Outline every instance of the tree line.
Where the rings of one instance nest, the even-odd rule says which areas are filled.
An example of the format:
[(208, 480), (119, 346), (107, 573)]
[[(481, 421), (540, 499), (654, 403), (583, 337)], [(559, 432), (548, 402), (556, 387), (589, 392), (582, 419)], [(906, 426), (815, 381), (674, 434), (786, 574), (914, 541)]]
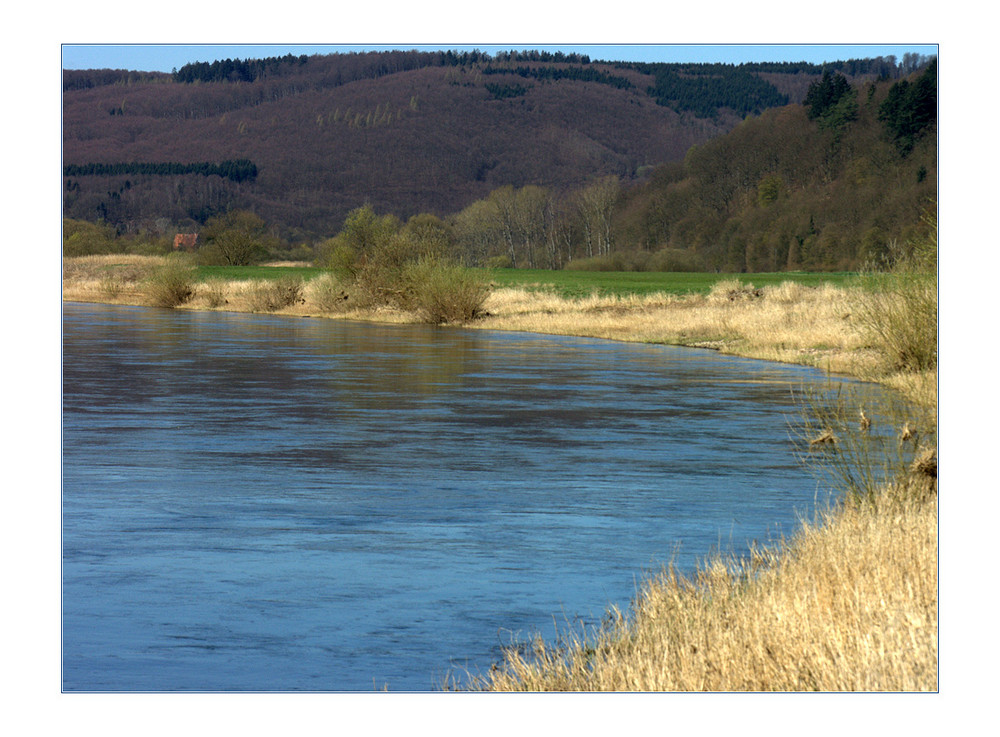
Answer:
[[(345, 67), (334, 74), (337, 85), (358, 79), (369, 79), (428, 66), (468, 67), (472, 66), (524, 64), (528, 63), (587, 66), (593, 64), (634, 71), (652, 76), (666, 71), (685, 76), (725, 76), (737, 71), (750, 73), (819, 74), (826, 70), (837, 71), (852, 77), (868, 75), (884, 79), (896, 79), (918, 70), (927, 64), (931, 57), (907, 53), (899, 60), (892, 56), (844, 60), (818, 64), (806, 62), (758, 62), (738, 64), (706, 63), (634, 62), (595, 60), (584, 54), (530, 50), (509, 50), (492, 54), (477, 50), (470, 51), (435, 51), (397, 50), (382, 52), (356, 52), (315, 57)], [(169, 74), (123, 70), (63, 70), (63, 89), (67, 91), (114, 84), (127, 85), (147, 82), (172, 81), (185, 84), (197, 82), (251, 82), (304, 67), (313, 57), (289, 54), (278, 57), (235, 59), (188, 63)], [(626, 78), (608, 75), (621, 81)]]
[[(936, 61), (906, 79), (851, 82), (830, 68), (809, 87), (804, 105), (789, 105), (747, 117), (734, 131), (691, 148), (683, 160), (655, 167), (620, 167), (612, 177), (597, 175), (589, 182), (525, 184), (546, 181), (534, 171), (487, 177), (488, 171), (502, 163), (499, 155), (488, 151), (468, 163), (470, 176), (493, 187), (469, 189), (470, 196), (440, 206), (417, 198), (401, 207), (387, 198), (374, 199), (380, 210), (407, 215), (432, 208), (449, 238), (449, 253), (469, 264), (545, 268), (575, 267), (586, 261), (597, 267), (702, 268), (742, 271), (794, 269), (850, 269), (884, 252), (893, 239), (905, 239), (906, 231), (936, 194)], [(132, 164), (93, 164), (65, 167), (65, 176), (197, 173), (152, 191), (147, 185), (90, 196), (71, 180), (66, 183), (65, 202), (81, 204), (72, 213), (94, 214), (130, 234), (149, 227), (154, 215), (190, 232), (235, 209), (252, 208), (272, 220), (267, 229), (297, 242), (294, 247), (315, 252), (317, 239), (336, 231), (346, 212), (372, 196), (330, 187), (310, 201), (310, 207), (327, 217), (321, 227), (290, 227), (286, 213), (267, 213), (260, 191), (235, 186), (242, 177), (211, 168), (219, 164)], [(683, 78), (714, 83), (737, 77), (738, 65), (701, 65)], [(421, 59), (420, 51), (398, 55), (358, 55), (358, 63), (370, 70), (375, 59), (387, 69)], [(488, 78), (499, 96), (526, 94), (509, 73)], [(353, 179), (377, 170), (375, 157), (350, 173)], [(378, 179), (367, 189), (378, 197)], [(165, 209), (164, 191), (174, 210)], [(277, 250), (293, 250), (286, 242)], [(401, 146), (398, 161), (407, 155)], [(539, 158), (537, 144), (530, 153)]]
[(920, 136), (936, 121), (937, 103), (937, 62), (935, 58), (915, 81), (902, 80), (893, 85), (879, 110), (879, 118), (885, 125), (894, 141), (902, 153), (910, 153)]
[[(493, 62), (504, 63), (533, 62), (563, 64), (590, 64), (589, 56), (573, 53), (537, 51), (503, 51), (494, 55), (477, 50), (470, 51), (447, 50), (436, 52), (397, 51), (379, 52), (360, 52), (362, 56), (376, 55), (376, 63), (370, 71), (376, 76), (426, 66), (468, 66)], [(172, 80), (179, 83), (208, 82), (251, 82), (264, 77), (283, 66), (302, 65), (308, 63), (309, 57), (305, 55), (296, 56), (290, 53), (284, 56), (255, 59), (227, 59), (210, 62), (192, 62), (172, 71)], [(400, 58), (406, 58), (408, 63), (398, 64)], [(334, 57), (356, 55), (333, 54)]]
[(553, 81), (566, 80), (586, 82), (594, 82), (611, 86), (620, 89), (630, 89), (634, 86), (631, 81), (624, 77), (616, 75), (612, 75), (605, 71), (590, 67), (517, 66), (513, 67), (488, 65), (481, 69), (483, 75), (512, 74), (541, 81)]
[(255, 180), (258, 174), (258, 167), (249, 159), (239, 159), (216, 162), (179, 163), (175, 162), (129, 162), (73, 164), (65, 165), (63, 169), (63, 177), (140, 175), (147, 176), (174, 176), (190, 174), (205, 176), (218, 176), (236, 183)]
[(724, 75), (738, 70), (755, 73), (799, 74), (819, 75), (826, 71), (838, 71), (849, 76), (871, 76), (881, 79), (893, 79), (917, 71), (928, 64), (933, 57), (907, 52), (899, 62), (893, 55), (825, 62), (821, 64), (809, 62), (745, 62), (740, 64), (716, 62), (696, 63), (607, 61), (599, 63), (652, 75), (665, 70), (686, 75)]
[(690, 111), (701, 117), (714, 117), (720, 108), (728, 108), (743, 116), (750, 114), (760, 114), (764, 109), (789, 104), (788, 96), (779, 92), (772, 84), (761, 79), (742, 67), (730, 68), (719, 74), (683, 74), (672, 68), (659, 68), (654, 73), (655, 83), (648, 88), (648, 93), (660, 105), (682, 111)]
[(305, 64), (309, 57), (305, 55), (296, 56), (290, 53), (284, 56), (255, 59), (228, 59), (209, 62), (195, 62), (183, 65), (180, 69), (174, 69), (172, 73), (173, 81), (180, 83), (207, 82), (251, 82), (262, 78), (284, 66), (301, 65)]
[[(459, 52), (449, 50), (441, 52), (396, 51), (330, 55), (333, 59), (346, 61), (329, 79), (336, 86), (361, 79), (369, 79), (428, 66), (463, 67), (476, 66), (483, 75), (514, 74), (526, 79), (545, 81), (563, 80), (598, 83), (621, 89), (630, 89), (635, 86), (629, 78), (593, 67), (588, 56), (558, 52), (530, 51), (500, 52), (494, 55), (479, 51)], [(788, 99), (771, 84), (755, 76), (756, 69), (751, 65), (650, 63), (616, 65), (653, 76), (655, 81), (646, 91), (658, 104), (680, 111), (690, 111), (701, 117), (713, 117), (721, 106), (729, 108), (742, 115), (755, 114), (768, 107), (787, 104)], [(173, 72), (175, 82), (251, 82), (261, 78), (282, 65), (304, 65), (309, 57), (289, 54), (283, 57), (191, 63)], [(515, 87), (502, 88), (495, 85), (488, 91), (498, 99), (520, 95)]]
[(63, 70), (63, 80), (62, 87), (64, 91), (82, 90), (109, 85), (128, 85), (146, 83), (166, 82), (171, 79), (169, 74), (158, 72), (146, 72), (115, 69), (102, 69), (100, 70)]

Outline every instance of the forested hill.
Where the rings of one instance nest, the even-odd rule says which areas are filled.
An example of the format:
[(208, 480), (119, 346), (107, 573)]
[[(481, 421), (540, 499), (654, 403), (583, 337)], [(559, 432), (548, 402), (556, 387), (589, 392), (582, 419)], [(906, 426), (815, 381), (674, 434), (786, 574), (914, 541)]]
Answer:
[(628, 187), (662, 163), (682, 161), (690, 148), (735, 128), (745, 117), (804, 100), (810, 86), (826, 71), (839, 71), (851, 84), (878, 78), (899, 79), (915, 69), (919, 58), (850, 60), (820, 67), (806, 64), (732, 65), (635, 64), (540, 52), (480, 53), (396, 51), (376, 53), (293, 56), (188, 64), (168, 75), (115, 69), (63, 72), (64, 211), (68, 218), (109, 223), (122, 232), (194, 230), (214, 216), (235, 209), (252, 210), (284, 238), (308, 240), (336, 234), (348, 212), (365, 203), (405, 219), (415, 213), (454, 214), (502, 186), (538, 185), (556, 192), (570, 192), (609, 174)]
[(682, 163), (664, 165), (655, 169), (647, 180), (627, 189), (615, 204), (615, 242), (643, 250), (681, 251), (696, 256), (698, 266), (733, 272), (797, 270), (853, 270), (866, 263), (888, 259), (893, 241), (902, 245), (916, 237), (933, 220), (937, 199), (937, 63), (934, 59), (919, 71), (899, 80), (867, 81), (851, 85), (842, 74), (828, 72), (809, 86), (803, 104), (772, 109), (745, 120), (728, 133), (691, 149)]

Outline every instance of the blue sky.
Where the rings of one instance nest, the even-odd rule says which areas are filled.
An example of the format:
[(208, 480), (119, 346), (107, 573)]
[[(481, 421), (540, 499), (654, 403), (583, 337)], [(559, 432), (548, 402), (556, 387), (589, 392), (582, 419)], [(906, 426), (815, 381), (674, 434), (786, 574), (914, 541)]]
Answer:
[(201, 61), (209, 62), (227, 58), (259, 58), (292, 53), (296, 55), (373, 50), (404, 49), (436, 50), (441, 49), (470, 50), (475, 48), (490, 53), (513, 49), (535, 49), (586, 54), (595, 59), (639, 61), (739, 63), (761, 61), (805, 61), (815, 63), (856, 58), (894, 55), (900, 60), (904, 53), (937, 54), (937, 45), (879, 45), (875, 44), (845, 45), (814, 44), (788, 45), (747, 44), (743, 45), (655, 45), (651, 44), (599, 45), (570, 45), (516, 44), (504, 45), (425, 44), (369, 45), (173, 45), (165, 44), (103, 45), (62, 44), (62, 68), (67, 69), (84, 69), (107, 68), (168, 72), (187, 63)]

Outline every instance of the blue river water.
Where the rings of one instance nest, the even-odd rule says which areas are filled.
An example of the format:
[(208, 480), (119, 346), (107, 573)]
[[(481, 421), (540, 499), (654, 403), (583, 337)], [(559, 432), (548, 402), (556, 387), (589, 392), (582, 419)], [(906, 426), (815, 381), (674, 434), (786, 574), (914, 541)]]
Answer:
[(66, 303), (63, 330), (63, 690), (70, 691), (428, 691), (485, 671), (502, 657), (502, 647), (600, 620), (610, 603), (626, 608), (642, 576), (671, 561), (687, 572), (714, 549), (744, 551), (748, 541), (791, 532), (823, 493), (796, 459), (788, 424), (798, 411), (793, 393), (804, 385), (837, 382), (814, 370), (718, 355), (711, 351), (512, 333)]

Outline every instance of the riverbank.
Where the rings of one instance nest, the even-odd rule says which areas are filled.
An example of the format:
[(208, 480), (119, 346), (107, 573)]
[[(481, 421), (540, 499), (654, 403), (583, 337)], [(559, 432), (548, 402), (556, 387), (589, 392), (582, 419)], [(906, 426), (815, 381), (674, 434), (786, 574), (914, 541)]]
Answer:
[[(779, 546), (760, 550), (749, 560), (706, 559), (701, 573), (688, 579), (671, 570), (646, 582), (628, 612), (613, 611), (598, 631), (571, 633), (560, 643), (536, 642), (508, 653), (505, 662), (474, 684), (484, 690), (754, 690), (842, 690), (915, 691), (937, 689), (937, 519), (936, 458), (918, 467), (918, 445), (914, 439), (907, 473), (875, 496), (848, 496), (835, 508), (824, 512)], [(723, 282), (706, 295), (669, 295), (563, 298), (541, 289), (496, 288), (484, 303), (484, 315), (464, 328), (522, 331), (709, 348), (729, 354), (804, 365), (885, 384), (901, 392), (914, 406), (913, 424), (927, 437), (936, 432), (936, 371), (892, 371), (892, 362), (858, 322), (859, 294), (846, 287), (807, 287), (789, 283), (755, 290), (745, 283)], [(358, 309), (339, 299), (319, 279), (303, 283), (291, 303), (271, 308), (260, 300), (261, 283), (234, 281), (195, 285), (180, 309), (223, 310), (400, 323), (420, 322), (417, 315), (387, 308)], [(151, 304), (143, 284), (158, 262), (117, 256), (112, 263), (69, 259), (64, 262), (64, 300), (123, 304)]]
[(709, 558), (695, 576), (685, 577), (670, 568), (643, 583), (632, 606), (625, 612), (612, 610), (602, 625), (588, 632), (568, 632), (560, 643), (534, 642), (508, 653), (506, 662), (476, 682), (478, 687), (490, 691), (929, 691), (937, 690), (937, 505), (934, 497), (919, 499), (884, 498), (875, 505), (844, 504), (803, 525), (794, 538), (779, 545), (757, 550), (748, 560)]
[[(647, 295), (563, 297), (543, 285), (493, 288), (485, 302), (482, 317), (462, 324), (462, 328), (530, 332), (713, 349), (731, 355), (810, 366), (832, 373), (885, 384), (936, 415), (936, 372), (897, 372), (887, 369), (885, 356), (859, 326), (856, 314), (858, 288), (802, 285), (792, 281), (755, 289), (750, 274), (745, 281), (720, 281), (708, 295), (655, 293)], [(421, 323), (419, 314), (386, 307), (355, 307), (320, 277), (303, 282), (292, 303), (278, 306), (261, 297), (263, 280), (216, 279), (193, 285), (192, 294), (176, 309), (271, 313), (293, 316), (399, 323)], [(161, 256), (113, 255), (64, 259), (63, 298), (70, 301), (139, 305), (152, 304), (146, 283), (151, 273), (166, 262)]]

